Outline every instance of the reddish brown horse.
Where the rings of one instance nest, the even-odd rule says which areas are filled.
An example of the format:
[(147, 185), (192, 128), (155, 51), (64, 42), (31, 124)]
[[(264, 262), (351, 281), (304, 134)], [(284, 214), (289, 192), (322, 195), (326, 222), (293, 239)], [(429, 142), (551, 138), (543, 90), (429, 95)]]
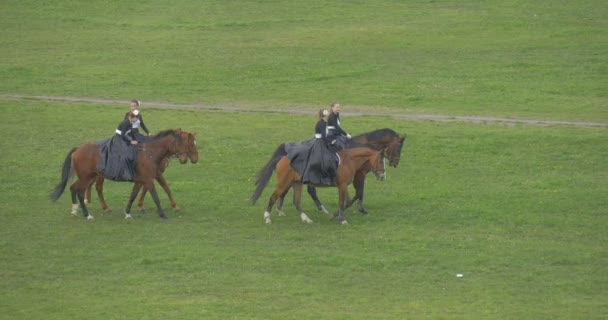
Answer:
[[(192, 163), (196, 163), (198, 160), (198, 153), (196, 145), (195, 133), (190, 133), (183, 131), (180, 134), (182, 139), (185, 143), (187, 148), (185, 154), (187, 158), (183, 158), (183, 154), (176, 154), (170, 157), (167, 157), (163, 159), (158, 167), (157, 173), (155, 177), (156, 180), (167, 194), (172, 207), (174, 211), (179, 211), (180, 209), (173, 198), (172, 193), (166, 180), (163, 174), (169, 164), (171, 158), (176, 156), (181, 164), (186, 164), (188, 157)], [(103, 195), (103, 185), (105, 177), (101, 174), (96, 177), (95, 186), (102, 209), (107, 212), (111, 212), (112, 210), (107, 204)], [(137, 206), (140, 211), (145, 212), (144, 206), (143, 205), (145, 196), (148, 190), (144, 186), (138, 202)], [(85, 199), (85, 203), (90, 204), (91, 202), (91, 185), (89, 185), (86, 192)]]
[[(393, 129), (383, 128), (352, 137), (352, 139), (347, 140), (345, 148), (363, 147), (368, 147), (377, 150), (386, 149), (386, 158), (389, 160), (389, 166), (395, 167), (399, 164), (403, 146), (406, 138), (405, 136), (400, 137)], [(365, 178), (367, 174), (370, 170), (367, 168), (363, 168), (356, 173), (353, 183), (355, 190), (355, 196), (348, 201), (347, 208), (358, 200), (358, 211), (365, 215), (368, 214), (363, 205)], [(320, 212), (328, 213), (318, 198), (315, 187), (310, 184), (306, 189)], [(287, 147), (293, 143), (284, 143), (277, 148), (272, 158), (278, 161), (279, 158), (287, 154)], [(281, 196), (277, 202), (277, 209), (280, 214), (284, 214), (283, 209), (284, 198), (289, 190), (288, 188)]]
[[(348, 185), (352, 183), (356, 173), (363, 168), (372, 170), (379, 180), (383, 180), (385, 176), (384, 157), (385, 150), (377, 151), (369, 148), (361, 147), (356, 148), (345, 149), (338, 152), (340, 159), (337, 171), (336, 182), (334, 186), (338, 188), (338, 209), (335, 215), (343, 225), (347, 223), (344, 217), (344, 211), (348, 202)], [(271, 224), (270, 213), (275, 203), (292, 185), (294, 189), (294, 204), (300, 215), (302, 221), (306, 223), (312, 223), (312, 221), (303, 211), (301, 207), (301, 197), (302, 187), (301, 178), (297, 171), (292, 168), (289, 160), (285, 155), (276, 162), (273, 158), (260, 172), (256, 181), (257, 188), (251, 198), (254, 204), (260, 196), (263, 190), (267, 184), (276, 168), (277, 175), (277, 186), (270, 198), (264, 216), (265, 223)]]
[[(163, 159), (175, 155), (180, 155), (180, 161), (185, 162), (188, 158), (188, 150), (193, 149), (191, 144), (183, 139), (181, 129), (163, 131), (155, 135), (144, 145), (137, 147), (136, 173), (132, 190), (128, 203), (125, 209), (125, 218), (131, 218), (130, 211), (133, 203), (142, 186), (149, 190), (157, 207), (159, 216), (163, 219), (167, 218), (162, 209), (153, 181), (156, 176)], [(100, 154), (98, 145), (94, 143), (88, 143), (70, 150), (64, 162), (61, 179), (50, 197), (54, 201), (58, 200), (64, 191), (72, 171), (76, 174), (77, 179), (70, 187), (72, 199), (72, 214), (75, 215), (78, 209), (78, 201), (85, 217), (89, 219), (93, 219), (88, 210), (84, 201), (85, 190), (94, 182), (98, 175), (97, 166), (100, 159)]]

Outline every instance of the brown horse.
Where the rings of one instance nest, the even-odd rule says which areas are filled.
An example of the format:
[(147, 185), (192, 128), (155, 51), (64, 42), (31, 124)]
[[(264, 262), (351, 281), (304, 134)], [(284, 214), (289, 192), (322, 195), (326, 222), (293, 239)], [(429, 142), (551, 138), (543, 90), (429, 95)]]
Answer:
[[(193, 148), (182, 138), (182, 133), (180, 129), (163, 131), (155, 135), (144, 145), (137, 147), (136, 174), (133, 181), (134, 185), (127, 205), (125, 209), (125, 218), (131, 218), (130, 209), (142, 186), (149, 190), (157, 207), (159, 216), (163, 219), (167, 218), (162, 209), (153, 181), (164, 158), (174, 155), (180, 155), (180, 161), (185, 162), (188, 157), (187, 149)], [(84, 201), (85, 190), (94, 182), (98, 175), (97, 166), (100, 159), (100, 154), (98, 145), (94, 143), (88, 143), (70, 150), (64, 162), (61, 179), (54, 191), (50, 196), (53, 201), (57, 201), (64, 191), (72, 171), (76, 174), (77, 179), (70, 187), (72, 199), (72, 214), (75, 215), (78, 209), (77, 198), (84, 215), (88, 219), (93, 219), (88, 210)]]
[[(348, 200), (348, 185), (352, 183), (356, 173), (363, 168), (371, 169), (379, 180), (384, 180), (385, 175), (384, 158), (384, 154), (385, 150), (377, 151), (369, 148), (362, 147), (345, 149), (338, 152), (340, 160), (337, 171), (336, 181), (334, 186), (338, 188), (338, 209), (335, 215), (343, 225), (347, 223), (344, 217), (344, 213)], [(300, 215), (302, 221), (306, 223), (312, 223), (312, 221), (303, 211), (301, 207), (301, 195), (302, 187), (301, 178), (297, 171), (292, 168), (289, 160), (285, 155), (275, 162), (272, 158), (270, 161), (259, 174), (256, 183), (257, 187), (251, 199), (254, 204), (260, 196), (263, 190), (267, 184), (275, 169), (277, 173), (277, 186), (270, 198), (264, 216), (265, 223), (271, 224), (270, 213), (277, 199), (293, 186), (294, 190), (294, 204)]]
[[(389, 162), (389, 166), (396, 167), (399, 163), (402, 150), (406, 137), (405, 135), (401, 137), (392, 129), (385, 128), (376, 130), (355, 136), (348, 140), (347, 139), (345, 148), (363, 147), (368, 147), (377, 150), (386, 149), (386, 157)], [(355, 190), (355, 196), (347, 202), (347, 209), (358, 200), (358, 211), (364, 215), (368, 214), (363, 205), (363, 201), (365, 178), (370, 169), (366, 168), (361, 168), (355, 175), (353, 183)], [(320, 212), (328, 213), (318, 198), (315, 187), (310, 184), (306, 189)], [(271, 160), (279, 158), (287, 154), (287, 147), (291, 143), (284, 143), (277, 148)], [(282, 194), (277, 202), (277, 209), (280, 214), (284, 215), (283, 209), (284, 199), (289, 189)]]
[[(181, 164), (186, 164), (188, 157), (192, 163), (196, 163), (198, 160), (198, 153), (196, 145), (195, 133), (190, 133), (183, 131), (180, 134), (187, 147), (186, 154), (187, 158), (183, 159), (181, 154), (176, 154), (170, 157), (166, 157), (163, 159), (158, 167), (157, 173), (155, 177), (156, 180), (167, 194), (172, 207), (174, 211), (179, 211), (180, 209), (173, 198), (172, 193), (165, 178), (164, 178), (163, 174), (169, 164), (171, 157), (177, 157)], [(102, 209), (107, 212), (111, 212), (112, 210), (107, 204), (103, 195), (103, 185), (105, 178), (101, 173), (95, 180), (95, 186)], [(145, 210), (143, 205), (145, 196), (148, 191), (144, 185), (137, 206), (139, 210), (145, 213)], [(90, 204), (91, 202), (91, 190), (92, 185), (88, 185), (85, 197), (85, 203)]]

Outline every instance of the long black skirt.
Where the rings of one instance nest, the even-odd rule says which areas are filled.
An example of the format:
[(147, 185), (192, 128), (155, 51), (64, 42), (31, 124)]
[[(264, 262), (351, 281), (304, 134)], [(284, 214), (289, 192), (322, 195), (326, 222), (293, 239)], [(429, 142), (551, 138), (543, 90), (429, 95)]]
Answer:
[(323, 139), (312, 139), (293, 146), (288, 151), (287, 156), (291, 163), (292, 168), (300, 174), (302, 183), (318, 185), (334, 185), (337, 171), (338, 159), (335, 153), (328, 147)]
[(108, 139), (95, 142), (98, 146), (100, 151), (100, 160), (97, 167), (98, 172), (103, 173), (106, 178), (116, 181), (133, 181), (136, 172), (136, 151), (135, 147), (129, 144), (118, 135)]

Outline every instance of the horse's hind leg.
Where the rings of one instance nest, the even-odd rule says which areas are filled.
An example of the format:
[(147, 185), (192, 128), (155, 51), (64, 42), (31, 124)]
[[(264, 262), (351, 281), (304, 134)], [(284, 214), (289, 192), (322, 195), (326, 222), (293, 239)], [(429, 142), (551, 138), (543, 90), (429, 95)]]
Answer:
[(91, 215), (90, 215), (85, 203), (84, 198), (86, 188), (89, 184), (89, 182), (83, 183), (79, 180), (72, 184), (70, 188), (72, 195), (72, 214), (74, 214), (74, 208), (76, 208), (79, 206), (75, 202), (77, 197), (83, 212), (84, 217), (89, 220), (93, 220), (95, 218)]
[(264, 213), (264, 219), (266, 224), (271, 224), (270, 214), (275, 203), (282, 193), (283, 192), (278, 192), (278, 189), (270, 196), (266, 210)]
[(97, 192), (98, 198), (100, 202), (102, 209), (107, 212), (111, 212), (112, 210), (107, 204), (104, 197), (103, 192), (104, 177), (99, 175), (96, 179), (95, 183), (95, 187)]
[(92, 185), (94, 181), (93, 181), (87, 186), (85, 196), (85, 202), (86, 204), (90, 204), (91, 202), (91, 191)]
[(297, 210), (300, 214), (300, 219), (301, 217), (302, 222), (307, 223), (313, 223), (313, 222), (304, 212), (301, 205), (302, 185), (301, 183), (294, 183), (293, 186), (294, 191), (293, 192), (293, 198), (294, 204)]
[(72, 189), (75, 183), (70, 186), (72, 204), (71, 211), (71, 215), (76, 216), (78, 211), (79, 207), (77, 200), (77, 196), (76, 192)]
[(316, 192), (316, 188), (314, 186), (310, 185), (307, 186), (307, 191), (313, 200), (319, 212), (326, 213), (326, 214), (329, 213), (326, 209), (322, 204), (319, 199)]
[(284, 202), (284, 200), (286, 196), (289, 191), (289, 188), (283, 192), (278, 199), (276, 206), (277, 207), (278, 215), (281, 216), (286, 216), (286, 214), (283, 210)]
[[(289, 189), (289, 187), (285, 187), (285, 186), (279, 183), (277, 187), (271, 196), (270, 196), (266, 210), (264, 213), (264, 219), (266, 224), (271, 224), (270, 214), (272, 210), (273, 205), (274, 206), (278, 199), (285, 196)], [(278, 211), (281, 212), (283, 211)], [(284, 211), (283, 214), (284, 216)]]

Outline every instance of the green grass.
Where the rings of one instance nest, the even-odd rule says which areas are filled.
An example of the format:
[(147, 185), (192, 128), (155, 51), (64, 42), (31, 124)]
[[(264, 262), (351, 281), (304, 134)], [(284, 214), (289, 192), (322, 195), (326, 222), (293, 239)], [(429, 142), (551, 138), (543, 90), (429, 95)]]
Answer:
[(337, 100), (347, 107), (381, 107), (393, 110), (458, 115), (474, 115), (608, 122), (606, 87), (608, 40), (606, 36), (608, 7), (600, 0), (564, 1), (381, 1), (184, 1), (154, 1), (50, 1), (4, 1), (0, 6), (0, 79), (0, 94), (59, 95), (130, 99), (137, 96), (140, 100), (249, 106), (264, 108), (316, 108)]
[[(487, 319), (603, 319), (608, 312), (605, 289), (608, 284), (606, 240), (608, 179), (606, 129), (588, 128), (513, 126), (396, 121), (373, 117), (349, 117), (342, 121), (355, 134), (387, 126), (408, 137), (399, 168), (389, 168), (386, 182), (367, 179), (365, 204), (371, 215), (364, 218), (351, 208), (347, 213), (350, 224), (344, 227), (315, 212), (313, 203), (306, 197), (302, 204), (316, 224), (303, 225), (288, 202), (288, 217), (273, 216), (273, 225), (263, 224), (264, 205), (274, 185), (274, 179), (255, 206), (248, 204), (256, 172), (265, 164), (275, 147), (282, 142), (308, 139), (315, 121), (314, 117), (266, 113), (227, 113), (184, 110), (144, 109), (147, 124), (153, 131), (177, 127), (197, 132), (201, 159), (197, 165), (172, 163), (166, 174), (182, 212), (171, 212), (165, 194), (160, 197), (170, 219), (165, 223), (153, 213), (125, 221), (122, 214), (130, 184), (110, 182), (106, 183), (106, 198), (115, 212), (103, 215), (96, 200), (90, 207), (96, 221), (69, 216), (70, 202), (67, 193), (54, 204), (47, 197), (59, 179), (62, 161), (71, 147), (90, 140), (109, 137), (127, 107), (21, 101), (1, 103), (0, 184), (0, 311), (1, 319)], [(336, 208), (336, 189), (318, 190), (327, 208)]]
[[(0, 2), (0, 151), (0, 319), (553, 319), (603, 319), (608, 312), (607, 241), (608, 147), (605, 128), (545, 127), (399, 121), (372, 116), (348, 117), (348, 110), (374, 110), (539, 119), (608, 122), (607, 75), (608, 37), (608, 8), (602, 0), (564, 1), (278, 1), (5, 1)], [(199, 134), (199, 164), (172, 164), (165, 174), (182, 211), (173, 213), (164, 194), (159, 197), (170, 219), (165, 223), (153, 213), (125, 221), (122, 213), (131, 184), (106, 181), (105, 196), (114, 213), (102, 213), (95, 198), (90, 208), (96, 221), (71, 216), (68, 193), (53, 204), (47, 197), (59, 180), (61, 166), (70, 147), (111, 136), (127, 106), (6, 100), (10, 94), (67, 96), (247, 107), (261, 110), (310, 109), (310, 116), (265, 112), (231, 113), (143, 108), (148, 127), (153, 131), (179, 127)], [(344, 126), (353, 135), (387, 126), (408, 137), (399, 168), (388, 169), (389, 181), (367, 180), (365, 203), (371, 216), (363, 217), (351, 209), (346, 213), (350, 224), (344, 227), (317, 212), (306, 195), (302, 204), (316, 224), (303, 225), (288, 200), (286, 217), (273, 216), (273, 225), (263, 225), (263, 208), (274, 186), (272, 182), (254, 207), (248, 204), (256, 174), (280, 142), (305, 140), (312, 135), (315, 109), (337, 100), (344, 106)], [(326, 207), (336, 210), (336, 189), (323, 189), (318, 192)]]

